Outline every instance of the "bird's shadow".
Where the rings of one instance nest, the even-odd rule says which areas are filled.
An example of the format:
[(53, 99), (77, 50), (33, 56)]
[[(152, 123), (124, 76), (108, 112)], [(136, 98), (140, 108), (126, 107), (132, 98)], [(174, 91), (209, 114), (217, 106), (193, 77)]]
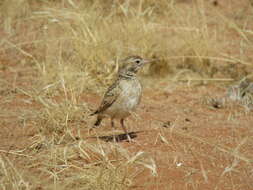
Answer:
[[(123, 133), (122, 134), (112, 135), (103, 136), (93, 137), (91, 138), (97, 138), (102, 140), (106, 142), (121, 142), (126, 140), (127, 142), (128, 140), (127, 134)], [(139, 131), (135, 132), (129, 132), (128, 135), (129, 135), (131, 139), (133, 139), (137, 137), (137, 133), (139, 133), (142, 131)]]

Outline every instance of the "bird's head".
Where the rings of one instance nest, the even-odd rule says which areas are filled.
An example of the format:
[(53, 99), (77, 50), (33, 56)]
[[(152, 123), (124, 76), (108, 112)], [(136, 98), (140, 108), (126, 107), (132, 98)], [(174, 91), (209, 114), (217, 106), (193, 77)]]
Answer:
[(146, 64), (154, 61), (155, 60), (143, 59), (142, 57), (138, 56), (130, 56), (122, 60), (122, 65), (119, 70), (119, 75), (126, 76), (130, 76), (128, 77), (135, 76), (142, 67)]

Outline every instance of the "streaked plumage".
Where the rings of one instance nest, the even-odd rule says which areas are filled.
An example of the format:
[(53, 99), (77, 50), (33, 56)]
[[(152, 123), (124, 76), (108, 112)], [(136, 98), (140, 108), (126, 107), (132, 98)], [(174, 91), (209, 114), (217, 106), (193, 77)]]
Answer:
[(140, 68), (147, 63), (151, 62), (153, 60), (146, 60), (138, 56), (131, 56), (121, 61), (123, 65), (122, 65), (119, 70), (117, 79), (115, 81), (108, 89), (105, 94), (99, 107), (92, 115), (97, 114), (97, 120), (93, 126), (99, 126), (103, 118), (107, 117), (111, 117), (111, 124), (114, 128), (114, 119), (120, 119), (121, 125), (123, 129), (126, 134), (129, 141), (131, 140), (124, 125), (124, 119), (130, 115), (132, 111), (136, 109), (141, 100), (142, 88), (140, 83), (136, 75)]

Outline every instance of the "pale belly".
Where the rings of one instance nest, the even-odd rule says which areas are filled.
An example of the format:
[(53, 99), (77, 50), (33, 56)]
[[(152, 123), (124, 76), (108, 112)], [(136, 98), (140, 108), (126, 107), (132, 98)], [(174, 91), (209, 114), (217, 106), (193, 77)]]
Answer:
[(113, 118), (124, 118), (130, 115), (131, 112), (135, 110), (140, 102), (142, 89), (141, 85), (137, 79), (136, 80), (130, 81), (121, 81), (120, 86), (122, 90), (119, 96), (115, 102), (103, 113), (107, 115), (108, 115)]

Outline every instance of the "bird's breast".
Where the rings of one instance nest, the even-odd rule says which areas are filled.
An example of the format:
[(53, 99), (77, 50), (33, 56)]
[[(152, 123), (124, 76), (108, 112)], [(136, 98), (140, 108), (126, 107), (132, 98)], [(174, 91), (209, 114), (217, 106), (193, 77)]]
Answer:
[(125, 107), (130, 110), (135, 109), (135, 107), (139, 104), (141, 96), (142, 90), (142, 88), (140, 82), (136, 79), (137, 80), (124, 81), (124, 82), (121, 86), (122, 90), (121, 97), (122, 100), (121, 100)]
[(134, 79), (132, 80), (123, 80), (119, 83), (121, 91), (117, 99), (112, 105), (112, 106), (105, 111), (106, 114), (110, 115), (115, 118), (122, 118), (126, 117), (133, 111), (134, 111), (140, 102), (141, 99), (142, 87), (138, 79)]

